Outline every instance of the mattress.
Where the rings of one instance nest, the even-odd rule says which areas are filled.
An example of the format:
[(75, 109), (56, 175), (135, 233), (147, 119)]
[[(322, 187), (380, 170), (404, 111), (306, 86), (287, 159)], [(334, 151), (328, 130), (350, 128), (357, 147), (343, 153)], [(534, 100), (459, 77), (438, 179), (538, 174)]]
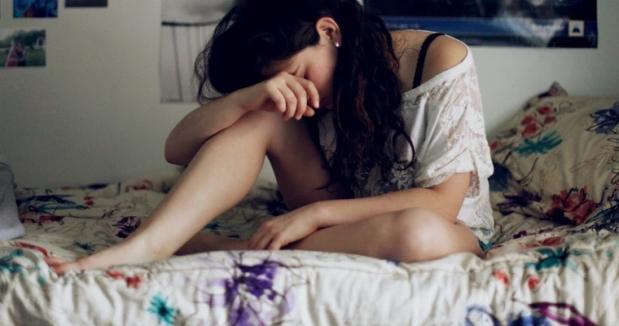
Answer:
[[(123, 240), (143, 222), (165, 195), (178, 175), (165, 172), (113, 183), (53, 188), (17, 188), (17, 198), (21, 219), (26, 229), (25, 237), (0, 243), (0, 325), (124, 325), (128, 324), (171, 325), (554, 325), (611, 325), (619, 321), (619, 261), (615, 256), (619, 253), (618, 212), (612, 208), (597, 215), (584, 225), (566, 226), (518, 215), (495, 215), (496, 230), (492, 246), (484, 260), (471, 253), (458, 253), (427, 262), (407, 263), (349, 254), (299, 250), (259, 251), (215, 251), (171, 258), (147, 264), (114, 266), (107, 269), (85, 271), (59, 276), (46, 265), (44, 257), (52, 255), (73, 259), (93, 253)], [(212, 221), (203, 231), (245, 239), (266, 219), (284, 212), (285, 208), (274, 184), (260, 180), (239, 204)]]

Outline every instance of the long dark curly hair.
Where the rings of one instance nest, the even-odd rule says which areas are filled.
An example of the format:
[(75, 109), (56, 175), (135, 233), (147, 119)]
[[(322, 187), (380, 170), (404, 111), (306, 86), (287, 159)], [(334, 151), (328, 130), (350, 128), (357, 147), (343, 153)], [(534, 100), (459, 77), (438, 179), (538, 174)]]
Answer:
[[(337, 22), (341, 30), (342, 44), (338, 50), (338, 56), (333, 78), (333, 102), (336, 149), (327, 165), (332, 180), (325, 187), (337, 183), (350, 194), (360, 190), (363, 183), (358, 178), (377, 164), (380, 168), (383, 178), (387, 178), (396, 161), (401, 163), (396, 150), (397, 140), (401, 137), (412, 148), (413, 159), (402, 168), (409, 168), (416, 162), (414, 146), (404, 127), (404, 121), (399, 111), (402, 99), (398, 74), (399, 62), (394, 51), (390, 33), (380, 17), (366, 10), (355, 0), (239, 0), (218, 24), (212, 38), (198, 57), (195, 64), (195, 72), (199, 80), (198, 101), (202, 103), (213, 98), (212, 91), (225, 95), (264, 80), (263, 69), (280, 60), (285, 60), (309, 46), (317, 45), (320, 37), (314, 25), (322, 17), (331, 17)], [(327, 110), (317, 110), (316, 117), (303, 119), (309, 124), (314, 143), (320, 147), (317, 132), (317, 118)]]

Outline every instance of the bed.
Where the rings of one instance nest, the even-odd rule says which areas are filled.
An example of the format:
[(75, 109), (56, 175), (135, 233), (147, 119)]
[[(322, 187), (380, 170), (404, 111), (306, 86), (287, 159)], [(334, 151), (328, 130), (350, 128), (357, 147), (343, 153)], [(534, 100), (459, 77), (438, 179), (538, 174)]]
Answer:
[[(181, 172), (174, 168), (113, 183), (53, 188), (16, 188), (16, 196), (21, 220), (26, 230), (24, 237), (0, 243), (0, 325), (325, 325), (614, 325), (619, 319), (619, 223), (615, 183), (619, 172), (611, 154), (593, 154), (594, 158), (562, 153), (571, 142), (564, 137), (558, 144), (556, 136), (561, 134), (563, 117), (586, 111), (594, 124), (587, 137), (597, 136), (611, 144), (619, 121), (619, 100), (570, 97), (557, 83), (547, 91), (533, 98), (491, 141), (495, 171), (491, 180), (495, 225), (492, 247), (483, 259), (468, 253), (461, 253), (422, 263), (405, 263), (349, 254), (294, 250), (266, 251), (216, 251), (174, 257), (149, 264), (125, 265), (58, 276), (44, 262), (44, 257), (54, 255), (72, 259), (87, 255), (123, 240), (140, 225), (165, 195)], [(235, 207), (213, 220), (203, 231), (245, 239), (266, 219), (286, 211), (275, 184), (260, 179), (247, 196)], [(531, 114), (540, 125), (537, 135), (532, 130)], [(552, 189), (558, 178), (573, 185), (556, 184), (563, 192)], [(591, 146), (578, 137), (574, 146)], [(565, 110), (565, 99), (572, 101), (571, 110)], [(550, 174), (563, 174), (562, 179)]]

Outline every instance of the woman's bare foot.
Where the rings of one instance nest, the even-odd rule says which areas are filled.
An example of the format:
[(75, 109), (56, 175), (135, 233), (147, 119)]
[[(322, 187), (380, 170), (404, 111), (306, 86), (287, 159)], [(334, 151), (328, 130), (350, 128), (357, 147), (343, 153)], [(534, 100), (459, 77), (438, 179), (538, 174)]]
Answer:
[[(127, 240), (89, 256), (81, 258), (75, 261), (71, 261), (57, 257), (45, 258), (46, 263), (58, 274), (64, 274), (69, 271), (78, 271), (87, 269), (104, 268), (114, 265), (144, 263), (159, 259), (152, 249), (140, 244), (137, 240), (126, 239)], [(180, 255), (186, 255), (199, 252), (221, 250), (248, 250), (248, 241), (235, 239), (217, 235), (212, 233), (198, 233), (180, 248), (175, 254)]]
[(223, 236), (212, 233), (201, 233), (203, 232), (197, 234), (181, 247), (175, 254), (180, 255), (186, 255), (201, 252), (223, 250), (249, 250), (248, 245), (248, 241)]
[(162, 258), (157, 255), (157, 251), (150, 247), (145, 243), (137, 238), (129, 237), (124, 241), (89, 256), (83, 257), (75, 261), (71, 261), (58, 257), (50, 257), (45, 259), (46, 263), (58, 274), (64, 274), (70, 271), (77, 271), (89, 269), (104, 268), (114, 265), (147, 263)]

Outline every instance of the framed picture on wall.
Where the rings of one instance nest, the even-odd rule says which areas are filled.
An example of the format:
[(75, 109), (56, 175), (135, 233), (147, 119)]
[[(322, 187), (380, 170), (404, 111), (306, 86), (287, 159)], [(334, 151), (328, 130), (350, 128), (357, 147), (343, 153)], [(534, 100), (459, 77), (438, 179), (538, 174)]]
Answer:
[(13, 14), (14, 18), (53, 18), (58, 16), (58, 0), (13, 0)]
[(65, 7), (107, 7), (108, 5), (108, 1), (106, 0), (65, 0)]
[(39, 29), (28, 29), (0, 28), (0, 68), (14, 68), (38, 66), (46, 66), (46, 53), (45, 49), (46, 41), (46, 34), (45, 30)]
[(597, 0), (426, 0), (364, 0), (364, 5), (382, 16), (390, 29), (417, 29), (447, 33), (464, 41), (470, 45), (484, 45), (541, 47), (596, 48), (598, 36), (597, 25)]

